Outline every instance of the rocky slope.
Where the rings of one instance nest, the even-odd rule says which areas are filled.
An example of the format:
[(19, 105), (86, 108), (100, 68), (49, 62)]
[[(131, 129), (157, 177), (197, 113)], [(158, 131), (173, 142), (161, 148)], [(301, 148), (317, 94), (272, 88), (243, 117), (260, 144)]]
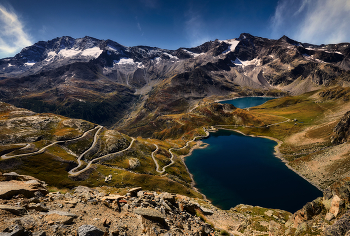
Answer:
[(48, 192), (44, 182), (29, 176), (13, 173), (0, 173), (0, 234), (5, 236), (24, 235), (77, 235), (81, 236), (94, 235), (216, 235), (325, 235), (345, 235), (350, 232), (349, 217), (349, 179), (345, 179), (333, 185), (326, 190), (323, 196), (307, 204), (300, 210), (293, 214), (284, 211), (244, 205), (239, 205), (229, 210), (221, 210), (211, 205), (210, 202), (186, 197), (181, 195), (162, 192), (145, 191), (140, 188), (129, 189), (126, 194), (113, 194), (101, 188), (96, 189), (80, 186), (71, 191), (64, 194), (59, 192)]

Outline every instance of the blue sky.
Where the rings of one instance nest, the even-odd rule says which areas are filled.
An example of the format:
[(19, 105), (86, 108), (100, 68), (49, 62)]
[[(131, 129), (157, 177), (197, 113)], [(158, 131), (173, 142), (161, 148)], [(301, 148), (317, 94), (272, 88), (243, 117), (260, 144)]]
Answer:
[(350, 0), (238, 0), (144, 0), (101, 0), (97, 1), (79, 0), (0, 0), (0, 58), (16, 55), (23, 47), (33, 44), (38, 41), (44, 41), (63, 36), (71, 36), (78, 39), (87, 35), (100, 39), (110, 39), (126, 46), (146, 45), (169, 49), (176, 49), (180, 47), (193, 47), (210, 40), (235, 38), (244, 32), (257, 36), (275, 39), (285, 35), (299, 41), (317, 44), (328, 43), (350, 42), (350, 32), (349, 28), (350, 16)]

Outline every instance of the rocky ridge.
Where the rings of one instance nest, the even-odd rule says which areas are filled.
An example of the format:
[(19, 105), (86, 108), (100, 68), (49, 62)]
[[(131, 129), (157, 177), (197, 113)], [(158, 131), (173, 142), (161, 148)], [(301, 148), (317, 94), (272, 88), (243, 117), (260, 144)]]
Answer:
[[(44, 182), (29, 176), (19, 175), (13, 172), (0, 174), (1, 193), (0, 198), (0, 235), (6, 236), (23, 235), (77, 235), (81, 236), (94, 235), (209, 235), (251, 235), (255, 234), (284, 235), (346, 235), (350, 230), (348, 222), (350, 218), (349, 209), (349, 193), (350, 179), (345, 179), (331, 186), (324, 192), (324, 196), (306, 204), (302, 209), (293, 214), (284, 211), (246, 205), (239, 205), (229, 210), (221, 210), (213, 206), (210, 202), (186, 197), (181, 195), (162, 192), (152, 192), (143, 190), (139, 187), (130, 189), (125, 195), (113, 194), (101, 188), (96, 189), (80, 186), (71, 191), (64, 194), (59, 192), (48, 192)], [(4, 185), (12, 185), (12, 189), (7, 189)]]

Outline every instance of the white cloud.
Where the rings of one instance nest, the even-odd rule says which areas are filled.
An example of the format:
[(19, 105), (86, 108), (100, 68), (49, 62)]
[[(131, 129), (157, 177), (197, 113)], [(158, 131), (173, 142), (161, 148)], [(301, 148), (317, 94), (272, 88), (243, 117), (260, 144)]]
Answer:
[(205, 23), (204, 22), (200, 14), (190, 11), (186, 14), (188, 19), (185, 23), (185, 30), (188, 38), (192, 47), (201, 45), (201, 44), (210, 40), (210, 38), (207, 32)]
[(315, 44), (349, 42), (350, 38), (349, 24), (350, 20), (350, 0), (319, 0), (315, 1), (305, 0), (281, 0), (278, 4), (274, 15), (272, 18), (272, 37), (277, 38), (284, 34), (296, 40), (303, 42), (313, 43)]
[(23, 28), (23, 24), (20, 20), (15, 12), (4, 7), (4, 6), (0, 5), (0, 58), (9, 56), (13, 56), (17, 52), (23, 48), (27, 46), (32, 45), (29, 35), (25, 32)]

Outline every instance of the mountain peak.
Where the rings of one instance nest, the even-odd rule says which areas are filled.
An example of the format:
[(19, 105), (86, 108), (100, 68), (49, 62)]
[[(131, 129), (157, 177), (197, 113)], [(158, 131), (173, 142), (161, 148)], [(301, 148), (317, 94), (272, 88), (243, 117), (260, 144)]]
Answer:
[(303, 45), (299, 42), (292, 39), (285, 35), (284, 35), (277, 41), (281, 41), (297, 46), (301, 46)]

